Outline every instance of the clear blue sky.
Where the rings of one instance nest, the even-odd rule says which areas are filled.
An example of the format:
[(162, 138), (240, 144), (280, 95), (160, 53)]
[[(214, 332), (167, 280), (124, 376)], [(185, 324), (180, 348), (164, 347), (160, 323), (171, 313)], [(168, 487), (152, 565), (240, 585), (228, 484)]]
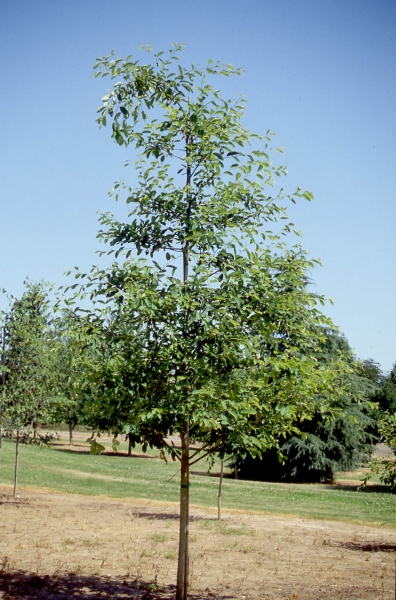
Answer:
[(227, 95), (247, 95), (246, 126), (262, 134), (269, 128), (277, 133), (276, 144), (284, 147), (289, 174), (284, 184), (291, 192), (298, 185), (315, 193), (314, 203), (302, 203), (291, 210), (295, 224), (303, 233), (303, 244), (312, 256), (321, 258), (324, 266), (313, 273), (316, 291), (332, 298), (336, 304), (325, 309), (345, 334), (358, 357), (376, 359), (386, 371), (396, 360), (396, 242), (394, 232), (396, 221), (396, 3), (392, 0), (203, 0), (199, 2), (114, 0), (110, 1), (0, 0), (1, 94), (0, 174), (1, 178), (0, 285), (16, 296), (22, 292), (24, 278), (64, 283), (63, 269), (77, 265), (86, 270), (97, 261), (97, 210), (115, 210), (106, 193), (117, 179), (128, 175), (122, 168), (125, 152), (111, 141), (109, 131), (97, 129), (94, 116), (109, 80), (92, 79), (94, 58), (108, 54), (113, 47), (120, 56), (135, 54), (139, 45), (151, 42), (156, 50), (167, 49), (172, 41), (186, 43), (185, 61), (203, 63), (210, 57), (245, 68), (245, 75), (228, 84)]

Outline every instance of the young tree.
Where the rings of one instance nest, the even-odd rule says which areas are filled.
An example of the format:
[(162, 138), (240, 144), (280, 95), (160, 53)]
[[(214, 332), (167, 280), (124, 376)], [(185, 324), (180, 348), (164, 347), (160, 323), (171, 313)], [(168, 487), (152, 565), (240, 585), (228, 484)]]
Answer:
[(3, 330), (3, 338), (5, 342), (3, 353), (3, 362), (6, 367), (3, 383), (2, 424), (10, 430), (16, 430), (16, 452), (14, 490), (15, 497), (17, 486), (19, 446), (21, 432), (26, 426), (32, 424), (35, 428), (37, 421), (41, 420), (47, 422), (52, 414), (54, 393), (54, 349), (48, 320), (49, 316), (46, 290), (44, 284), (33, 284), (26, 281), (26, 290), (20, 299), (12, 299), (9, 314)]
[[(255, 456), (276, 445), (281, 434), (297, 430), (296, 423), (312, 414), (314, 391), (328, 387), (335, 374), (318, 364), (321, 337), (319, 325), (329, 324), (316, 307), (320, 299), (308, 291), (306, 273), (314, 264), (299, 247), (288, 248), (287, 237), (293, 226), (286, 217), (283, 192), (268, 196), (264, 189), (274, 189), (278, 177), (286, 173), (285, 166), (274, 167), (269, 156), (270, 134), (262, 138), (242, 128), (244, 99), (226, 102), (209, 82), (210, 76), (241, 74), (238, 68), (209, 61), (207, 66), (184, 68), (178, 63), (181, 44), (164, 53), (151, 54), (147, 64), (108, 56), (97, 60), (95, 74), (118, 79), (98, 110), (98, 123), (104, 127), (111, 118), (112, 136), (119, 145), (134, 148), (138, 153), (135, 165), (136, 185), (130, 188), (121, 182), (115, 184), (112, 193), (117, 199), (123, 190), (130, 209), (128, 223), (119, 222), (112, 214), (102, 215), (100, 238), (111, 245), (116, 257), (124, 253), (125, 261), (106, 270), (95, 269), (86, 277), (85, 294), (89, 289), (96, 306), (79, 327), (82, 345), (89, 337), (92, 349), (91, 379), (97, 381), (97, 399), (105, 422), (128, 424), (144, 444), (151, 444), (169, 452), (181, 465), (179, 551), (176, 600), (187, 597), (188, 573), (189, 469), (197, 460), (216, 452), (221, 455), (237, 447)], [(168, 441), (169, 434), (179, 433), (180, 449)], [(298, 189), (290, 200), (312, 195)], [(278, 220), (284, 225), (274, 232), (274, 222)], [(190, 440), (200, 447), (190, 452)]]
[(76, 348), (73, 339), (73, 325), (63, 318), (55, 320), (54, 341), (55, 390), (54, 403), (55, 404), (53, 418), (55, 422), (67, 422), (69, 434), (69, 444), (73, 446), (73, 430), (77, 424), (85, 424), (84, 413), (85, 403), (91, 399), (84, 371), (87, 358), (85, 350)]
[(6, 362), (7, 334), (7, 327), (8, 313), (4, 311), (0, 311), (1, 337), (1, 369), (2, 373), (1, 380), (1, 387), (0, 410), (0, 453), (2, 448), (3, 434), (3, 422), (6, 399), (6, 375), (7, 371)]

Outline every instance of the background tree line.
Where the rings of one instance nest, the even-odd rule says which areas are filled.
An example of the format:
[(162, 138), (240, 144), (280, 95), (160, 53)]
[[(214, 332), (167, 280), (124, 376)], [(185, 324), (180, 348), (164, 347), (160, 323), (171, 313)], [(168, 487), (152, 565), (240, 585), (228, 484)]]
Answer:
[[(107, 357), (101, 346), (92, 347), (85, 339), (85, 349), (80, 329), (76, 326), (75, 315), (70, 314), (69, 322), (55, 313), (50, 304), (47, 285), (27, 282), (25, 292), (20, 299), (11, 299), (9, 312), (3, 314), (1, 334), (2, 370), (0, 435), (15, 435), (18, 440), (31, 443), (44, 443), (46, 439), (37, 428), (38, 422), (50, 428), (63, 422), (68, 425), (71, 445), (73, 428), (78, 424), (99, 432), (110, 432), (115, 438), (122, 434), (130, 440), (130, 451), (142, 438), (143, 427), (128, 422), (129, 401), (125, 401), (125, 396), (130, 397), (131, 376), (125, 364), (129, 359), (126, 346), (115, 362), (111, 345), (107, 346)], [(381, 440), (394, 449), (396, 402), (396, 363), (389, 373), (383, 373), (379, 365), (371, 359), (360, 361), (354, 357), (346, 338), (334, 330), (324, 331), (323, 351), (319, 361), (329, 364), (342, 360), (350, 368), (333, 383), (344, 391), (333, 399), (333, 414), (324, 414), (321, 408), (323, 399), (321, 394), (315, 394), (316, 410), (309, 418), (298, 424), (299, 432), (279, 437), (278, 448), (271, 448), (260, 457), (253, 458), (233, 448), (229, 460), (236, 465), (239, 477), (258, 480), (291, 481), (331, 481), (337, 471), (350, 470), (370, 460), (373, 444)], [(371, 464), (377, 472), (386, 461), (376, 460)], [(93, 439), (93, 451), (101, 450)], [(115, 326), (116, 319), (113, 314), (111, 326)], [(392, 482), (388, 471), (387, 483)]]

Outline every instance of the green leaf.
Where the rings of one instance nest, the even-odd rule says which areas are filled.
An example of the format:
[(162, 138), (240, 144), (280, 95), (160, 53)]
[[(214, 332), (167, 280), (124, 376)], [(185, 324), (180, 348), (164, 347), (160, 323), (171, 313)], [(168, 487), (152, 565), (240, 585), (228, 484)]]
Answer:
[(96, 440), (92, 440), (90, 444), (90, 454), (96, 455), (100, 455), (105, 450), (105, 446), (102, 445), (96, 442)]
[(112, 442), (112, 448), (114, 452), (118, 452), (118, 447), (120, 444), (120, 443), (117, 439), (113, 439)]

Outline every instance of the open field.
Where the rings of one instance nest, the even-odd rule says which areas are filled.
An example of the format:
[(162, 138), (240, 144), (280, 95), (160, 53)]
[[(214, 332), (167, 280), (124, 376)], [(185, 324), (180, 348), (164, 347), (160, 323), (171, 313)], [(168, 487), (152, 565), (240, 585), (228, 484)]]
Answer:
[[(71, 452), (68, 446), (56, 445), (51, 449), (41, 449), (30, 446), (21, 446), (19, 485), (95, 496), (100, 495), (116, 498), (141, 498), (177, 502), (179, 494), (179, 464), (171, 461), (166, 464), (154, 457), (158, 452), (144, 454), (136, 452), (133, 458), (122, 455), (116, 455), (112, 452), (99, 456), (88, 455), (88, 444), (79, 441)], [(281, 515), (290, 515), (324, 519), (333, 519), (392, 526), (395, 522), (396, 496), (386, 492), (383, 486), (370, 485), (365, 491), (356, 492), (360, 481), (347, 479), (337, 485), (325, 485), (279, 484), (225, 479), (223, 486), (223, 508), (250, 510)], [(217, 502), (218, 477), (205, 477), (206, 465), (199, 463), (193, 467), (191, 499), (192, 504), (214, 507)], [(14, 443), (5, 441), (0, 462), (0, 483), (11, 485), (13, 480)], [(218, 468), (215, 463), (214, 474)], [(81, 439), (87, 439), (85, 433)]]
[[(11, 498), (14, 443), (5, 441), (0, 460), (0, 598), (6, 600), (43, 599), (140, 598), (157, 600), (173, 598), (176, 572), (178, 521), (178, 465), (137, 454), (132, 458), (112, 455), (90, 456), (83, 433), (73, 451), (60, 443), (49, 450), (22, 445), (20, 456), (20, 492), (16, 502)], [(337, 486), (273, 484), (225, 479), (223, 493), (223, 522), (216, 522), (217, 478), (194, 474), (192, 478), (190, 539), (191, 599), (295, 600), (395, 600), (395, 515), (396, 497), (373, 485), (365, 492), (355, 492), (354, 474), (346, 474), (344, 484)]]

